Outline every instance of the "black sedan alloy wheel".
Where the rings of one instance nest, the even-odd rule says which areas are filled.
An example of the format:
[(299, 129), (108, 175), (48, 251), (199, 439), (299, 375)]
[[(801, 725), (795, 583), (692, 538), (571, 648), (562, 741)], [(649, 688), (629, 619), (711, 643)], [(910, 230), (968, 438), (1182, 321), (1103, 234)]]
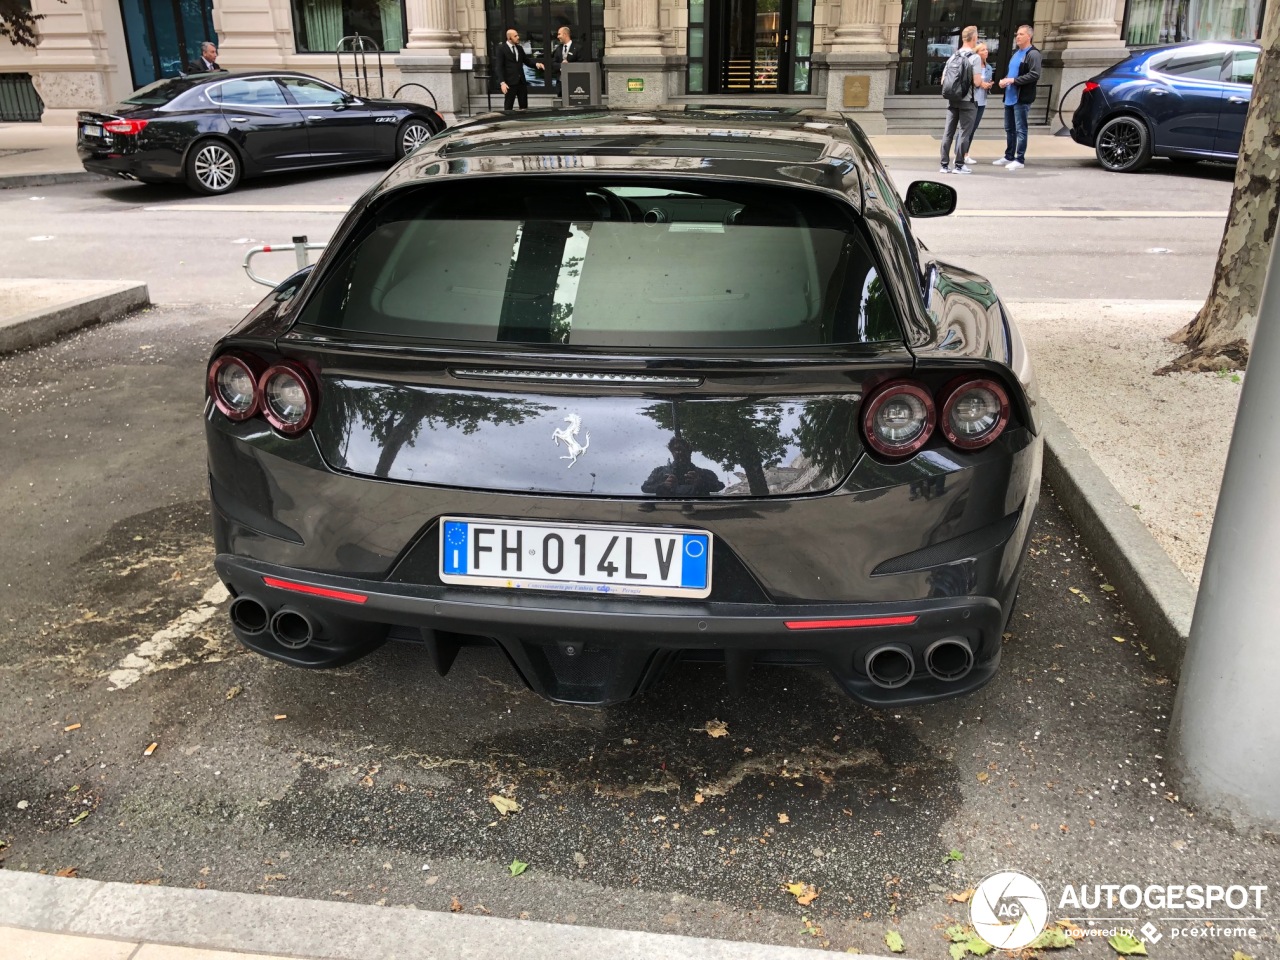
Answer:
[(196, 144), (188, 159), (188, 183), (194, 189), (205, 194), (219, 194), (231, 191), (239, 183), (242, 173), (240, 160), (232, 148), (218, 141), (210, 140)]
[(403, 157), (412, 153), (432, 136), (432, 131), (428, 125), (421, 121), (411, 119), (402, 126), (397, 143), (398, 157)]
[(1106, 169), (1116, 172), (1135, 172), (1145, 166), (1151, 158), (1151, 146), (1150, 135), (1142, 120), (1127, 115), (1110, 119), (1102, 128), (1097, 137), (1096, 155), (1099, 161)]

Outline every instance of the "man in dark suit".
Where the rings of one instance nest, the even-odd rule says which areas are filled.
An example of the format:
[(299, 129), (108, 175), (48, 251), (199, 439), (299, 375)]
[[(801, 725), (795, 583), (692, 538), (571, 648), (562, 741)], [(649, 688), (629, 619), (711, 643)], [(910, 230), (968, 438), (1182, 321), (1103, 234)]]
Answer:
[(558, 97), (561, 93), (562, 68), (564, 63), (577, 62), (582, 58), (578, 45), (573, 42), (569, 26), (561, 26), (557, 32), (557, 42), (553, 49), (551, 59), (556, 78), (556, 93)]
[(504, 110), (511, 110), (514, 102), (518, 100), (520, 109), (528, 109), (528, 87), (524, 71), (525, 65), (531, 68), (544, 69), (544, 64), (533, 62), (531, 55), (521, 47), (518, 30), (510, 29), (506, 33), (506, 41), (499, 45), (497, 52), (497, 75), (504, 98)]
[(217, 47), (211, 42), (206, 41), (201, 44), (201, 56), (191, 61), (186, 68), (186, 73), (227, 72), (216, 63), (217, 53)]

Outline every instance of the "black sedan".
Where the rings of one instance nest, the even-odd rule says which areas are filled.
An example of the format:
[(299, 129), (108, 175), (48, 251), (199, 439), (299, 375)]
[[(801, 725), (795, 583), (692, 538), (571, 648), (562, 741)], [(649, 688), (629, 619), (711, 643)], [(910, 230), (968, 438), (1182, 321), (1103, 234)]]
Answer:
[(1183, 160), (1236, 161), (1247, 116), (1260, 48), (1257, 44), (1241, 42), (1200, 42), (1144, 49), (1086, 82), (1079, 106), (1073, 114), (1071, 137), (1078, 143), (1094, 148), (1099, 161), (1108, 171), (1133, 172), (1144, 168), (1154, 156)]
[(234, 189), (244, 177), (365, 162), (390, 162), (407, 155), (446, 125), (435, 111), (413, 102), (356, 97), (317, 78), (298, 73), (274, 72), (200, 74), (159, 80), (106, 110), (79, 112), (77, 149), (86, 170), (151, 183), (183, 179), (192, 189), (205, 194), (224, 194)]
[(530, 688), (557, 701), (602, 705), (636, 696), (680, 658), (721, 661), (736, 682), (756, 663), (824, 665), (850, 695), (872, 704), (920, 703), (973, 690), (994, 676), (1039, 493), (1042, 448), (1033, 375), (1019, 334), (987, 280), (931, 257), (912, 237), (908, 217), (951, 213), (957, 194), (945, 184), (915, 182), (902, 201), (859, 127), (820, 111), (671, 109), (641, 115), (587, 111), (479, 121), (435, 137), (355, 204), (318, 263), (284, 282), (214, 347), (207, 374), (206, 430), (218, 573), (235, 598), (229, 612), (236, 636), (256, 652), (304, 668), (345, 664), (391, 639), (419, 644), (444, 673), (463, 645), (496, 644)]

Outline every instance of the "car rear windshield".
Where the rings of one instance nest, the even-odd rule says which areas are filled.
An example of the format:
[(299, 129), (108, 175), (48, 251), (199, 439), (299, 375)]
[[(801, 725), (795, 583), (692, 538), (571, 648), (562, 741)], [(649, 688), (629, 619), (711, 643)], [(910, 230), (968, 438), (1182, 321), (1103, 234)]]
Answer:
[(158, 80), (139, 89), (120, 102), (127, 104), (142, 106), (163, 106), (196, 84), (191, 79), (179, 77)]
[(520, 343), (628, 349), (811, 346), (900, 340), (901, 332), (891, 301), (853, 211), (839, 200), (810, 191), (719, 180), (559, 179), (514, 177), (426, 187), (388, 196), (325, 273), (299, 318), (302, 323), (360, 334), (493, 343)]

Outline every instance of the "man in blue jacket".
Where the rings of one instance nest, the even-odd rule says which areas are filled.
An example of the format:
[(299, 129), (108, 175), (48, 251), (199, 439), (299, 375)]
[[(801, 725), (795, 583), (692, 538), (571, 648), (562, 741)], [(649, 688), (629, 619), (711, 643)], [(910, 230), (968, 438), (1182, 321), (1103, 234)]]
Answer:
[(1032, 44), (1033, 28), (1026, 23), (1018, 27), (1015, 37), (1015, 49), (1009, 61), (1007, 76), (999, 81), (999, 86), (1004, 92), (1004, 105), (1006, 140), (1005, 156), (993, 162), (998, 166), (1005, 166), (1008, 171), (1024, 168), (1028, 133), (1028, 119), (1030, 107), (1036, 97), (1037, 84), (1042, 74), (1042, 53)]

